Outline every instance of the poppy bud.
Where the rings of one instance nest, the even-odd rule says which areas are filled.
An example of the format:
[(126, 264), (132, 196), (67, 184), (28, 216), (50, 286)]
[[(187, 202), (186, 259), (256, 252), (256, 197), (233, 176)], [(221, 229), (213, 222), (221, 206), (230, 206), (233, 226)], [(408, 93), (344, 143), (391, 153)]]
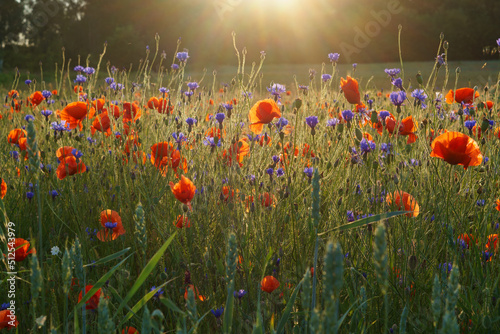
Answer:
[(448, 50), (449, 46), (449, 42), (448, 41), (444, 41), (443, 46), (444, 50)]
[(419, 71), (416, 76), (417, 81), (421, 86), (423, 83), (423, 78), (420, 71)]
[(457, 67), (455, 71), (457, 75), (458, 74), (462, 72), (461, 71), (460, 67)]
[(377, 123), (378, 121), (378, 115), (376, 111), (374, 109), (371, 114), (371, 122), (373, 123)]
[(397, 106), (397, 109), (396, 110), (399, 115), (401, 112), (401, 106)]
[(399, 183), (399, 180), (396, 174), (394, 174), (393, 179), (394, 183), (397, 184)]
[(481, 125), (481, 131), (483, 132), (487, 131), (490, 125), (490, 124), (487, 118), (483, 117)]
[(377, 171), (375, 170), (377, 170), (379, 165), (378, 162), (374, 161), (372, 165), (373, 166), (373, 170)]
[(298, 109), (296, 110), (300, 109), (300, 108), (302, 105), (302, 100), (299, 98), (297, 98), (293, 103), (293, 108)]
[(342, 133), (344, 129), (344, 127), (343, 123), (339, 123), (337, 126), (337, 129), (339, 133)]
[(363, 139), (363, 135), (360, 129), (358, 128), (355, 129), (355, 134), (358, 141), (361, 141)]
[(484, 137), (481, 139), (481, 144), (484, 145), (486, 144), (486, 141)]

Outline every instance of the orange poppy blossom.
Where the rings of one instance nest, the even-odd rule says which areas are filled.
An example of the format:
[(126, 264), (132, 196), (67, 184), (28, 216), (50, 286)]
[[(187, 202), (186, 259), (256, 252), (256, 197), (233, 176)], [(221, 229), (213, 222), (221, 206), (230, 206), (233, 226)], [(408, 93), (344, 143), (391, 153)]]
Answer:
[(126, 122), (134, 122), (141, 117), (141, 111), (138, 104), (135, 102), (132, 103), (128, 102), (124, 102), (123, 105), (123, 113), (122, 111), (123, 117), (123, 121)]
[(402, 191), (396, 191), (392, 194), (388, 194), (386, 197), (386, 201), (388, 205), (392, 205), (393, 201), (398, 210), (413, 211), (406, 214), (407, 217), (417, 217), (419, 214), (419, 206), (417, 202), (411, 195), (406, 192)]
[(223, 158), (226, 162), (229, 167), (236, 161), (241, 168), (243, 166), (242, 162), (244, 157), (249, 154), (250, 150), (250, 146), (247, 142), (247, 138), (244, 137), (230, 146), (229, 150), (224, 149), (223, 154)]
[(172, 114), (173, 112), (174, 107), (170, 104), (170, 99), (161, 98), (159, 99), (155, 97), (153, 97), (149, 99), (148, 104), (148, 108), (151, 109), (155, 109), (159, 112), (157, 113), (166, 114)]
[(495, 251), (497, 250), (498, 242), (498, 235), (496, 234), (492, 234), (488, 236), (488, 240), (485, 246), (486, 250), (486, 251), (490, 252)]
[(136, 328), (132, 327), (126, 327), (126, 328), (122, 330), (122, 334), (137, 334), (135, 333), (139, 334), (139, 332)]
[[(408, 116), (400, 122), (398, 134), (402, 136), (408, 136), (407, 145), (415, 142), (417, 138), (415, 134), (418, 128), (417, 124), (413, 120), (412, 116)], [(396, 124), (395, 119), (386, 116), (386, 127), (388, 131), (392, 134), (394, 131)]]
[(160, 142), (162, 143), (157, 143), (151, 146), (151, 162), (161, 173), (164, 177), (167, 175), (168, 167), (172, 168), (175, 174), (177, 173), (177, 169), (180, 168), (187, 174), (187, 160), (181, 157), (180, 151), (176, 149), (172, 143), (168, 142)]
[(193, 284), (189, 284), (185, 289), (184, 298), (186, 301), (188, 298), (188, 289), (193, 291), (195, 299), (199, 299), (201, 301), (206, 301), (208, 298), (202, 295), (200, 295), (198, 290)]
[(94, 99), (96, 100), (92, 101), (92, 106), (96, 111), (100, 112), (105, 110), (104, 105), (105, 107), (105, 100), (104, 98), (100, 98), (98, 99)]
[[(14, 246), (15, 252), (15, 256), (14, 260), (17, 262), (21, 262), (24, 261), (29, 254), (36, 254), (36, 250), (37, 249), (33, 248), (30, 249), (30, 242), (22, 238), (15, 238)], [(11, 244), (10, 244), (8, 249), (12, 249)]]
[(56, 171), (57, 177), (61, 180), (68, 176), (69, 176), (85, 172), (87, 170), (85, 165), (78, 157), (78, 159), (73, 155), (74, 148), (69, 146), (65, 146), (57, 150), (56, 155), (60, 163)]
[(3, 199), (5, 196), (7, 192), (7, 185), (5, 181), (1, 178), (0, 179), (0, 199)]
[(41, 91), (36, 91), (33, 93), (28, 97), (28, 101), (31, 105), (31, 107), (36, 107), (42, 102), (46, 99), (44, 97)]
[(341, 79), (341, 88), (343, 92), (346, 99), (349, 103), (358, 105), (362, 104), (361, 102), (358, 84), (357, 80), (354, 79), (349, 76), (348, 75), (346, 79), (345, 80), (342, 76)]
[[(446, 101), (448, 104), (452, 104), (454, 101), (458, 103), (466, 103), (464, 104), (472, 103), (474, 99), (479, 97), (479, 92), (476, 91), (474, 95), (474, 89), (472, 88), (461, 88), (456, 90), (454, 95), (453, 90), (450, 90), (445, 97)], [(455, 99), (454, 97), (455, 94)]]
[(78, 85), (75, 85), (73, 89), (75, 93), (83, 92), (83, 87)]
[(271, 146), (272, 144), (272, 140), (271, 136), (267, 135), (267, 133), (264, 134), (266, 135), (261, 136), (259, 141), (259, 145), (263, 147), (264, 145)]
[(261, 290), (267, 292), (267, 293), (271, 293), (279, 287), (280, 285), (279, 281), (273, 276), (265, 276), (261, 282)]
[(78, 126), (81, 131), (83, 128), (82, 121), (87, 117), (88, 111), (87, 104), (84, 102), (72, 102), (66, 106), (63, 110), (59, 112), (59, 117), (66, 122), (69, 126), (70, 130), (74, 129)]
[(16, 316), (12, 312), (11, 310), (6, 309), (1, 311), (0, 312), (0, 330), (3, 329), (10, 329), (18, 326), (19, 323)]
[(8, 92), (8, 97), (12, 99), (18, 97), (19, 95), (18, 91), (16, 90), (12, 90)]
[(112, 132), (111, 131), (111, 122), (109, 117), (107, 111), (97, 115), (97, 116), (93, 121), (91, 127), (91, 134), (93, 136), (97, 130), (103, 133), (107, 136), (110, 136)]
[[(235, 191), (235, 190), (228, 186), (223, 186), (222, 189), (220, 196), (220, 199), (225, 201), (226, 202), (234, 199)], [(238, 190), (237, 191), (238, 193)]]
[(19, 144), (19, 140), (23, 138), (26, 138), (27, 134), (27, 132), (26, 131), (22, 129), (17, 128), (10, 131), (7, 138), (8, 142), (13, 145)]
[(180, 202), (186, 204), (188, 208), (192, 210), (191, 202), (195, 194), (196, 188), (191, 180), (187, 178), (183, 175), (181, 175), (181, 180), (177, 183), (170, 182), (169, 184), (174, 195)]
[(466, 245), (467, 248), (469, 248), (471, 243), (471, 240), (475, 242), (477, 244), (478, 242), (475, 237), (475, 236), (471, 234), (463, 233), (458, 236), (457, 241), (462, 242)]
[(191, 223), (187, 216), (182, 215), (178, 215), (177, 219), (174, 223), (174, 224), (177, 228), (181, 229), (184, 227), (190, 228), (191, 227)]
[(470, 166), (476, 166), (482, 163), (483, 158), (478, 145), (473, 139), (466, 135), (459, 132), (446, 132), (437, 137), (431, 144), (432, 151), (430, 155), (432, 157), (436, 157), (441, 159), (452, 165), (463, 165), (465, 170)]
[(98, 232), (96, 236), (99, 240), (104, 242), (107, 241), (115, 240), (121, 235), (125, 234), (126, 232), (122, 224), (121, 216), (115, 211), (111, 210), (105, 210), (100, 213), (100, 218), (101, 224), (105, 229)]
[(266, 207), (275, 206), (276, 199), (274, 195), (272, 195), (267, 192), (264, 193), (259, 196), (262, 206)]
[[(86, 310), (96, 310), (98, 307), (100, 299), (100, 297), (102, 293), (102, 289), (98, 289), (91, 297), (90, 299), (85, 302), (86, 306), (85, 307)], [(87, 294), (93, 287), (93, 285), (86, 285), (85, 290), (85, 294)], [(79, 303), (82, 299), (82, 291), (80, 291), (78, 299)]]
[(220, 128), (214, 126), (206, 130), (205, 135), (206, 136), (212, 138), (216, 137), (220, 140), (221, 138), (225, 138), (226, 134), (226, 133), (225, 129), (221, 130)]
[(497, 199), (496, 202), (496, 210), (499, 211), (500, 211), (500, 199)]
[(281, 112), (276, 102), (272, 99), (265, 99), (257, 102), (251, 109), (248, 116), (249, 116), (250, 129), (253, 133), (257, 134), (261, 134), (264, 124), (270, 123), (275, 118), (281, 118)]

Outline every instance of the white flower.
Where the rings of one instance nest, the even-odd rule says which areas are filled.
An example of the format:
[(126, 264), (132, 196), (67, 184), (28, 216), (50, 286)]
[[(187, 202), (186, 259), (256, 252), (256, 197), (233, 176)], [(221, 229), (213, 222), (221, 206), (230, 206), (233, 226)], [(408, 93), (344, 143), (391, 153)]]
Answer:
[(55, 246), (51, 248), (51, 254), (55, 256), (57, 256), (60, 252), (60, 250), (58, 246)]

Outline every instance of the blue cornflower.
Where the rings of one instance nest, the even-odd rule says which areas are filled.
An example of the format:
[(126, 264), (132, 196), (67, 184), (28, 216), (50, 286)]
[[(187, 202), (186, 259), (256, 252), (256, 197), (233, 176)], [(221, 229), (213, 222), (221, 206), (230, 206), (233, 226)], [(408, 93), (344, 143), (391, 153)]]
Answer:
[(189, 57), (188, 52), (179, 52), (176, 54), (176, 58), (181, 62), (186, 62)]
[(280, 161), (280, 157), (276, 155), (273, 155), (272, 158), (274, 162), (274, 163), (278, 163)]
[(84, 76), (79, 74), (74, 81), (75, 83), (79, 84), (83, 83), (87, 81), (87, 78)]
[(306, 167), (304, 170), (304, 172), (307, 176), (308, 178), (312, 178), (314, 170), (313, 167)]
[(17, 161), (19, 160), (19, 152), (14, 150), (15, 151), (10, 151), (9, 153), (11, 157)]
[(476, 120), (468, 120), (467, 122), (466, 120), (464, 124), (467, 129), (469, 129), (469, 131), (472, 131), (473, 128), (476, 124)]
[(229, 111), (233, 109), (233, 105), (229, 103), (222, 103), (224, 104), (220, 104), (228, 111)]
[(403, 88), (403, 82), (401, 78), (395, 78), (391, 80), (391, 82), (396, 88), (397, 86), (397, 88), (402, 90)]
[(387, 74), (392, 78), (393, 78), (401, 72), (402, 71), (398, 68), (394, 68), (390, 69), (386, 69), (384, 70), (386, 74)]
[(189, 89), (194, 91), (195, 90), (198, 88), (199, 88), (199, 86), (197, 82), (188, 82), (187, 85)]
[(223, 122), (225, 118), (225, 114), (223, 113), (218, 113), (215, 115), (215, 119), (220, 123), (218, 124), (222, 124), (222, 122)]
[(87, 67), (85, 68), (84, 68), (83, 72), (88, 75), (90, 76), (91, 75), (95, 73), (95, 69), (91, 67)]
[(345, 121), (349, 122), (353, 119), (354, 115), (351, 110), (345, 110), (341, 112), (342, 117)]
[(50, 190), (50, 195), (51, 195), (54, 200), (55, 198), (55, 197), (59, 196), (59, 194), (56, 190), (52, 190), (51, 192)]
[(352, 65), (353, 69), (356, 69), (357, 67), (357, 63), (353, 63)]
[[(161, 294), (162, 296), (164, 292), (163, 288), (160, 288), (154, 295), (152, 298), (156, 300), (160, 298)], [(152, 286), (150, 290), (150, 291), (154, 291), (156, 288), (156, 286)]]
[(477, 200), (476, 205), (481, 207), (485, 205), (485, 200), (483, 199), (479, 199), (481, 200)]
[(46, 99), (47, 99), (52, 96), (52, 93), (51, 92), (47, 90), (43, 90), (42, 93), (43, 97)]
[(437, 55), (437, 57), (435, 59), (440, 67), (441, 66), (442, 66), (446, 64), (445, 60), (444, 59), (445, 54), (444, 53), (440, 55)]
[(240, 299), (247, 294), (247, 291), (243, 289), (238, 290), (233, 292), (234, 297)]
[(496, 40), (497, 45), (500, 47), (500, 38)]
[(308, 87), (310, 86), (300, 85), (298, 86), (300, 90), (302, 90), (306, 91), (310, 88)]
[(281, 94), (286, 92), (286, 87), (283, 85), (274, 83), (270, 88), (267, 88), (268, 92), (269, 92), (273, 95), (279, 97)]
[(25, 116), (25, 120), (28, 122), (36, 120), (34, 119), (36, 118), (32, 115), (29, 115), (29, 114)]
[(274, 169), (273, 168), (269, 168), (264, 171), (271, 176), (273, 175), (274, 171)]
[(180, 146), (182, 143), (183, 142), (187, 141), (189, 139), (181, 132), (179, 133), (173, 133), (172, 135), (176, 143)]
[(70, 131), (69, 127), (71, 126), (65, 122), (67, 121), (62, 120), (64, 121), (59, 122), (61, 123), (53, 122), (51, 124), (51, 129), (55, 132), (59, 131), (60, 132), (66, 131)]
[(483, 260), (486, 262), (490, 260), (490, 259), (493, 255), (493, 253), (485, 251), (481, 254), (483, 255)]
[(338, 53), (330, 53), (329, 52), (328, 57), (330, 60), (330, 62), (337, 62), (340, 56), (340, 54)]
[(452, 269), (453, 264), (452, 262), (446, 263), (446, 262), (442, 264), (439, 264), (439, 269), (440, 269), (444, 272), (450, 273)]
[(74, 71), (76, 72), (80, 72), (84, 71), (85, 68), (83, 67), (84, 66), (78, 65), (74, 67)]
[(27, 193), (26, 191), (26, 197), (29, 199), (27, 200), (31, 200), (34, 196), (34, 193), (30, 191), (28, 191)]
[(330, 79), (331, 81), (332, 76), (329, 74), (323, 74), (322, 76), (322, 80), (325, 82), (329, 81)]
[(347, 213), (347, 218), (348, 222), (352, 222), (356, 220), (355, 219), (353, 211), (348, 210)]
[(338, 124), (340, 123), (339, 119), (335, 118), (330, 118), (332, 119), (328, 119), (326, 123), (326, 126), (330, 127), (334, 127)]
[(222, 315), (224, 310), (224, 307), (222, 307), (218, 309), (212, 309), (211, 312), (218, 320)]
[(308, 126), (312, 129), (316, 128), (315, 127), (318, 123), (318, 117), (316, 116), (308, 116), (310, 117), (306, 117), (305, 121)]
[(426, 108), (425, 100), (427, 97), (423, 89), (415, 89), (411, 94), (411, 96), (415, 98), (418, 103), (420, 103), (423, 109)]
[(485, 165), (488, 163), (489, 159), (489, 157), (483, 156), (483, 159), (482, 164)]
[(159, 90), (160, 93), (165, 94), (169, 92), (169, 90), (167, 88), (163, 87), (162, 86)]
[(372, 151), (375, 150), (376, 146), (376, 144), (372, 141), (370, 141), (365, 138), (363, 138), (360, 143), (360, 148), (363, 153), (367, 153)]
[(253, 93), (247, 91), (245, 92), (246, 91), (242, 92), (242, 94), (244, 97), (248, 97), (250, 99), (254, 98), (253, 97)]
[(73, 154), (73, 155), (77, 160), (83, 156), (83, 153), (80, 151), (76, 149), (73, 149), (71, 153)]
[(46, 120), (48, 120), (48, 117), (53, 113), (52, 110), (45, 109), (41, 111), (41, 113), (44, 117), (45, 115)]
[(382, 143), (380, 146), (380, 150), (388, 154), (389, 154), (392, 148), (392, 144), (390, 143)]
[(406, 99), (406, 94), (404, 91), (401, 91), (397, 92), (391, 92), (390, 97), (392, 103), (396, 106), (401, 106), (404, 102)]
[(281, 131), (285, 126), (289, 124), (288, 120), (286, 118), (282, 117), (278, 119), (277, 123), (275, 123), (276, 128), (277, 126), (278, 131)]
[(391, 115), (389, 111), (383, 110), (381, 111), (380, 111), (378, 116), (383, 120), (385, 120), (385, 118)]
[(280, 177), (284, 175), (284, 171), (283, 168), (278, 168), (276, 171), (277, 178), (278, 177)]
[(0, 311), (5, 310), (10, 306), (10, 303), (2, 303), (0, 307)]
[(415, 159), (410, 159), (410, 165), (414, 167), (420, 166), (419, 165), (419, 161)]
[(189, 118), (186, 119), (186, 122), (189, 126), (193, 126), (196, 122), (197, 124), (197, 120), (194, 118), (189, 117)]
[(26, 81), (25, 79), (25, 84), (29, 86), (32, 82), (32, 80), (28, 79)]
[(221, 141), (218, 141), (217, 144), (215, 142), (213, 137), (206, 137), (203, 141), (203, 143), (205, 146), (216, 147), (216, 146), (219, 147), (221, 146)]
[(171, 68), (174, 70), (178, 70), (179, 69), (179, 65), (174, 63), (174, 64), (171, 65)]
[(105, 228), (111, 229), (116, 228), (118, 223), (116, 222), (106, 222), (105, 224)]
[(184, 94), (188, 97), (192, 97), (190, 96), (194, 95), (194, 91), (189, 90), (189, 91), (184, 92)]
[(105, 80), (105, 82), (109, 85), (114, 82), (114, 78), (111, 77), (107, 77)]

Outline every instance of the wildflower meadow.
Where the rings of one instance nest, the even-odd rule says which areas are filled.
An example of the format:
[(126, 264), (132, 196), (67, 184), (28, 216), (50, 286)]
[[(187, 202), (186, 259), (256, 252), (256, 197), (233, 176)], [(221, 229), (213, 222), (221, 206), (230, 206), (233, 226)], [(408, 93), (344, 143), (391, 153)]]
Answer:
[[(146, 49), (143, 59), (129, 68), (118, 68), (106, 61), (106, 44), (101, 54), (69, 60), (63, 51), (56, 65), (43, 64), (38, 73), (15, 72), (8, 86), (0, 87), (0, 226), (1, 268), (0, 331), (8, 333), (453, 333), (497, 333), (500, 329), (498, 230), (500, 222), (500, 162), (499, 73), (490, 73), (493, 81), (463, 84), (461, 68), (448, 65), (449, 45), (442, 35), (431, 67), (408, 73), (402, 55), (397, 67), (385, 69), (385, 81), (377, 86), (364, 76), (362, 63), (340, 72), (341, 53), (324, 54), (324, 64), (299, 79), (291, 73), (286, 81), (264, 80), (266, 52), (250, 56), (233, 33), (235, 72), (223, 82), (214, 70), (188, 75), (193, 55), (178, 42), (174, 54), (161, 53), (159, 36), (155, 46)], [(500, 48), (500, 40), (490, 42)]]

